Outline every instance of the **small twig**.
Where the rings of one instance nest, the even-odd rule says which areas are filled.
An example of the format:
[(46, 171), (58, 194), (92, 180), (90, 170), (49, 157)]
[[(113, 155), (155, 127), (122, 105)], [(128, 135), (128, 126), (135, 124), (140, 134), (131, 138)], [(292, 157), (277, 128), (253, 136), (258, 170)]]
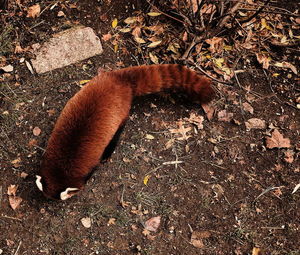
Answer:
[(20, 241), (16, 251), (14, 254), (15, 255), (17, 255), (18, 252), (22, 243), (22, 241)]
[(171, 165), (175, 164), (175, 165), (179, 164), (184, 163), (184, 161), (180, 161), (176, 160), (177, 161), (173, 161), (163, 162), (162, 165)]
[(284, 228), (284, 226), (280, 227), (260, 227), (263, 229), (276, 230), (283, 230)]
[(2, 191), (2, 186), (0, 186), (0, 206), (1, 208), (3, 194)]
[(208, 164), (221, 169), (226, 169), (226, 168), (215, 164), (207, 161), (200, 161), (203, 163)]
[(1, 217), (9, 219), (16, 220), (22, 222), (22, 220), (18, 218), (13, 217), (4, 215), (1, 215)]
[(266, 2), (252, 15), (246, 19), (245, 20), (241, 20), (240, 22), (241, 24), (246, 23), (250, 21), (258, 15), (265, 7), (270, 1), (271, 0), (266, 0)]
[[(298, 14), (296, 14), (289, 12), (288, 13), (275, 11), (262, 10), (261, 12), (266, 13), (276, 14), (285, 15), (289, 16), (300, 17), (300, 15)], [(242, 11), (257, 11), (257, 9), (252, 9), (244, 8), (239, 9)]]
[(121, 193), (120, 203), (123, 208), (124, 208), (124, 203), (125, 205), (124, 200), (125, 186), (123, 183), (122, 195)]
[(184, 21), (178, 19), (166, 13), (165, 13), (152, 4), (149, 0), (147, 0), (148, 4), (152, 6), (152, 7), (156, 9), (156, 11), (166, 16), (167, 17), (168, 17), (183, 24), (184, 24)]
[(275, 95), (275, 93), (273, 89), (271, 81), (268, 76), (264, 68), (263, 71), (269, 84), (270, 89), (273, 94)]
[(226, 23), (232, 15), (234, 13), (238, 10), (239, 7), (242, 3), (242, 1), (238, 1), (228, 12), (226, 16), (221, 20), (218, 26), (219, 30), (220, 30), (224, 27)]
[(239, 88), (243, 88), (242, 87), (237, 76), (237, 71), (234, 71), (234, 75), (237, 83), (239, 87)]
[(264, 190), (259, 196), (255, 198), (255, 201), (259, 199), (260, 197), (269, 192), (273, 190), (279, 189), (285, 186), (279, 186), (277, 187), (270, 187)]
[(203, 37), (194, 37), (192, 42), (191, 42), (189, 46), (182, 56), (181, 59), (185, 60), (188, 59), (188, 58), (190, 54), (190, 53), (195, 46), (201, 42), (202, 38)]

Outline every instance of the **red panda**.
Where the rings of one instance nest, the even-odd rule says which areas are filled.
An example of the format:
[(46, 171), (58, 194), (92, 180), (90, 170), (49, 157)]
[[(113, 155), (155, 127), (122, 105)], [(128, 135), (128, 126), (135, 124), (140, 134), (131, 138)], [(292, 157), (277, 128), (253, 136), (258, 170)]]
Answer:
[(207, 103), (212, 99), (214, 92), (211, 86), (211, 81), (204, 76), (200, 75), (188, 68), (175, 64), (141, 66), (131, 67), (109, 72), (101, 72), (95, 77), (68, 101), (61, 113), (56, 123), (49, 140), (42, 161), (40, 172), (40, 176), (37, 176), (36, 184), (46, 197), (64, 200), (72, 196), (80, 190), (82, 190), (94, 167), (99, 163), (99, 159), (105, 159), (109, 157), (125, 122), (128, 117), (133, 97), (158, 92), (170, 88), (175, 88), (185, 90), (189, 96), (203, 103)]

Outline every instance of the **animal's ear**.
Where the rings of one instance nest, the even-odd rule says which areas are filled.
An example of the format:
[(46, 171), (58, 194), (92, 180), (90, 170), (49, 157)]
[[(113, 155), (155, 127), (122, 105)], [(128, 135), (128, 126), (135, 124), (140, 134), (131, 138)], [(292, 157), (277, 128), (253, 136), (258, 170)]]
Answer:
[(42, 191), (43, 191), (43, 187), (41, 181), (41, 179), (42, 177), (38, 175), (36, 175), (36, 184), (39, 190)]
[(75, 195), (79, 190), (78, 188), (67, 188), (66, 190), (60, 193), (60, 196), (61, 200), (65, 200)]

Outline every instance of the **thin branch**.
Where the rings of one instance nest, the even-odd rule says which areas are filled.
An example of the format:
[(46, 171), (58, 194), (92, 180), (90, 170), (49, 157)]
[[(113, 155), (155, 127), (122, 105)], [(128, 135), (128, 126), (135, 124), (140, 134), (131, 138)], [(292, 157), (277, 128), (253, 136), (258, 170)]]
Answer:
[[(239, 1), (230, 9), (225, 17), (220, 21), (219, 25), (218, 26), (220, 31), (223, 27), (224, 27), (227, 22), (232, 15), (234, 13), (238, 10), (239, 6), (243, 3), (242, 2), (241, 0)], [(267, 0), (269, 1), (271, 0)]]
[[(200, 71), (208, 77), (213, 80), (220, 83), (229, 85), (233, 85), (233, 83), (231, 82), (227, 82), (219, 80), (215, 78), (209, 74), (198, 65), (195, 63), (190, 63), (193, 65)], [(189, 60), (188, 62), (190, 62)]]
[(185, 22), (174, 17), (162, 11), (155, 6), (148, 0), (147, 0), (148, 4), (152, 6), (152, 7), (156, 9), (156, 11), (164, 15), (169, 18), (174, 20), (183, 24), (185, 24)]
[(246, 19), (245, 20), (241, 20), (240, 22), (241, 24), (246, 23), (250, 21), (258, 15), (266, 6), (270, 1), (271, 0), (267, 0), (264, 4), (265, 5), (263, 5), (252, 15)]
[(181, 58), (181, 59), (185, 60), (188, 59), (188, 58), (190, 54), (190, 53), (195, 46), (201, 42), (202, 38), (203, 37), (194, 37), (192, 42), (191, 42), (189, 46), (184, 53)]

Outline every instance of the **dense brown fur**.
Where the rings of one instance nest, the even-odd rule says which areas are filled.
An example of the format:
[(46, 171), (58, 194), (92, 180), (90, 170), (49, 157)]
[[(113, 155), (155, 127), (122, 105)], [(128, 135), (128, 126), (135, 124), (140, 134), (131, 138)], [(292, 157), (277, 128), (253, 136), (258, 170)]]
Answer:
[(178, 65), (153, 65), (151, 66), (144, 66), (132, 67), (110, 72), (102, 72), (94, 78), (68, 101), (57, 121), (48, 143), (41, 167), (41, 180), (44, 194), (51, 198), (60, 198), (60, 193), (69, 187), (82, 189), (93, 168), (98, 164), (99, 160), (115, 134), (127, 119), (133, 97), (145, 94), (158, 92), (164, 89), (173, 88), (181, 88), (187, 92), (190, 96), (197, 99), (203, 103), (207, 102), (212, 98), (213, 90), (210, 86), (210, 80), (203, 76), (201, 76), (189, 69)]

